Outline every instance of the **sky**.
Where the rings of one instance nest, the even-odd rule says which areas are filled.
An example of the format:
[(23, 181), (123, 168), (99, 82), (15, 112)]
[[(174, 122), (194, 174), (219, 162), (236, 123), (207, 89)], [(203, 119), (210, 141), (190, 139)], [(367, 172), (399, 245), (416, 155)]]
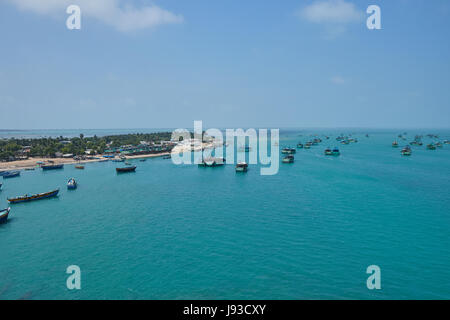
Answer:
[[(205, 128), (369, 127), (375, 128), (450, 128), (450, 0), (285, 0), (281, 1), (227, 0), (0, 0), (0, 129), (185, 128), (192, 128), (194, 120), (202, 120)], [(81, 7), (81, 30), (68, 30), (66, 7), (75, 3)], [(369, 30), (366, 25), (367, 7), (374, 4), (381, 8), (381, 30)]]

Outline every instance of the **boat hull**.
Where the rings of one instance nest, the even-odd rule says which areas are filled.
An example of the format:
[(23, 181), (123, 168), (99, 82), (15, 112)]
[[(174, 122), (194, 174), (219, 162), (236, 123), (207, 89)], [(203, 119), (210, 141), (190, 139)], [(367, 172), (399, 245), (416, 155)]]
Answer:
[(3, 178), (6, 179), (11, 178), (18, 177), (20, 176), (20, 172), (10, 172), (8, 173), (3, 175)]
[(34, 201), (45, 199), (55, 197), (58, 195), (59, 191), (59, 189), (45, 193), (38, 194), (30, 196), (26, 196), (8, 199), (9, 203), (14, 204), (25, 202), (29, 202)]
[(134, 167), (118, 168), (116, 168), (116, 172), (118, 173), (122, 173), (135, 172), (136, 168), (136, 166), (132, 166)]
[(0, 224), (6, 223), (7, 220), (10, 212), (10, 208), (2, 210), (0, 212)]
[(50, 170), (64, 169), (64, 165), (62, 164), (60, 165), (44, 165), (40, 167), (45, 171)]

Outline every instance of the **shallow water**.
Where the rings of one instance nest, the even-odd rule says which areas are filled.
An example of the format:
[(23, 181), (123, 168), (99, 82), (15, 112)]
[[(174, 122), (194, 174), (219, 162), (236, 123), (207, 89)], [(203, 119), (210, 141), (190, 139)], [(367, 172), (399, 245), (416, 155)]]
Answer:
[[(258, 165), (252, 165), (246, 174), (236, 174), (232, 165), (216, 168), (199, 168), (195, 166), (175, 166), (171, 161), (160, 158), (132, 162), (138, 166), (136, 173), (116, 175), (113, 162), (87, 164), (84, 171), (68, 165), (60, 171), (24, 171), (20, 178), (5, 180), (0, 196), (0, 207), (7, 207), (6, 197), (46, 191), (61, 187), (59, 198), (14, 205), (8, 223), (0, 226), (0, 299), (340, 299), (450, 299), (450, 196), (450, 145), (434, 151), (415, 146), (411, 157), (400, 157), (400, 149), (390, 147), (399, 132), (375, 131), (367, 139), (362, 132), (354, 134), (359, 143), (339, 146), (334, 139), (340, 131), (316, 132), (329, 135), (331, 139), (309, 150), (298, 150), (293, 164), (280, 164), (280, 172), (274, 176), (260, 176)], [(82, 290), (69, 291), (66, 287), (66, 267), (77, 264), (82, 270)], [(366, 268), (373, 264), (380, 266), (382, 289), (371, 291), (366, 288)], [(284, 131), (281, 136), (280, 147), (309, 141), (308, 132)], [(325, 157), (322, 150), (337, 145), (341, 150), (341, 157)], [(68, 191), (64, 185), (71, 176), (79, 181), (78, 190)], [(441, 135), (440, 140), (450, 139), (450, 132), (435, 132)], [(410, 130), (408, 142), (416, 133), (427, 133)]]

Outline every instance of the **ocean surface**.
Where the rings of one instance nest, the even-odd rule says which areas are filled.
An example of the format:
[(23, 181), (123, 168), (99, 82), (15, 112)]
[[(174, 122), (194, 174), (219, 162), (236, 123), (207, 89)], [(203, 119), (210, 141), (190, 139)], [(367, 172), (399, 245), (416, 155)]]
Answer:
[[(310, 134), (329, 135), (330, 139), (308, 150), (298, 149), (293, 164), (281, 164), (277, 176), (260, 176), (259, 165), (251, 165), (247, 174), (236, 174), (233, 165), (216, 168), (199, 168), (195, 165), (174, 165), (171, 160), (156, 158), (141, 162), (133, 160), (137, 167), (136, 173), (117, 175), (114, 162), (87, 164), (84, 171), (67, 164), (63, 170), (49, 172), (23, 171), (20, 178), (3, 180), (4, 185), (0, 195), (0, 207), (7, 207), (7, 197), (48, 191), (58, 187), (62, 190), (57, 198), (22, 204), (13, 205), (8, 223), (0, 226), (0, 299), (364, 299), (450, 299), (450, 144), (434, 151), (426, 150), (425, 144), (433, 140), (425, 137), (423, 147), (414, 147), (412, 157), (403, 157), (390, 145), (403, 130), (354, 131), (353, 135), (360, 142), (347, 145), (339, 145), (335, 139), (339, 133), (350, 134), (352, 130), (281, 131), (280, 148), (311, 140)], [(81, 269), (81, 290), (68, 290), (66, 268), (77, 264)], [(368, 290), (366, 268), (377, 264), (381, 269), (381, 290)], [(322, 153), (327, 146), (341, 148), (341, 157), (327, 157)], [(67, 191), (66, 181), (74, 176), (80, 184), (76, 191)], [(450, 131), (435, 131), (441, 141), (450, 138)], [(409, 129), (407, 137), (410, 142), (415, 135), (429, 132)]]

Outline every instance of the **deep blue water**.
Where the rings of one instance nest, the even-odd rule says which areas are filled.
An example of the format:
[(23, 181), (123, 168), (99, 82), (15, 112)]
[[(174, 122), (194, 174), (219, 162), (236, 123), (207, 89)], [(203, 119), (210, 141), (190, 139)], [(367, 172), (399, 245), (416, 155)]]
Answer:
[[(0, 196), (0, 207), (7, 207), (6, 198), (23, 194), (47, 191), (60, 186), (61, 192), (58, 198), (14, 205), (9, 222), (0, 226), (0, 299), (191, 299), (450, 299), (450, 144), (434, 151), (414, 146), (412, 157), (401, 157), (399, 149), (392, 148), (391, 143), (400, 132), (375, 131), (367, 139), (362, 133), (354, 134), (359, 143), (340, 146), (341, 157), (324, 157), (323, 149), (337, 145), (335, 138), (340, 131), (322, 130), (332, 138), (309, 150), (298, 150), (294, 164), (280, 164), (279, 174), (272, 176), (261, 176), (257, 165), (251, 166), (247, 174), (236, 174), (232, 165), (218, 168), (199, 168), (194, 165), (175, 166), (171, 161), (158, 158), (134, 162), (138, 167), (136, 173), (117, 175), (113, 162), (88, 164), (83, 172), (68, 164), (62, 171), (47, 172), (37, 171), (23, 172), (20, 178), (5, 180)], [(82, 270), (82, 290), (70, 292), (66, 287), (66, 267), (77, 264)], [(371, 291), (366, 288), (366, 268), (373, 264), (380, 266), (382, 290)], [(279, 147), (309, 141), (308, 132), (289, 131), (282, 134)], [(77, 191), (66, 191), (65, 182), (73, 175), (80, 182)], [(440, 140), (450, 139), (450, 133), (440, 131)], [(427, 133), (409, 130), (409, 141), (417, 133)]]

